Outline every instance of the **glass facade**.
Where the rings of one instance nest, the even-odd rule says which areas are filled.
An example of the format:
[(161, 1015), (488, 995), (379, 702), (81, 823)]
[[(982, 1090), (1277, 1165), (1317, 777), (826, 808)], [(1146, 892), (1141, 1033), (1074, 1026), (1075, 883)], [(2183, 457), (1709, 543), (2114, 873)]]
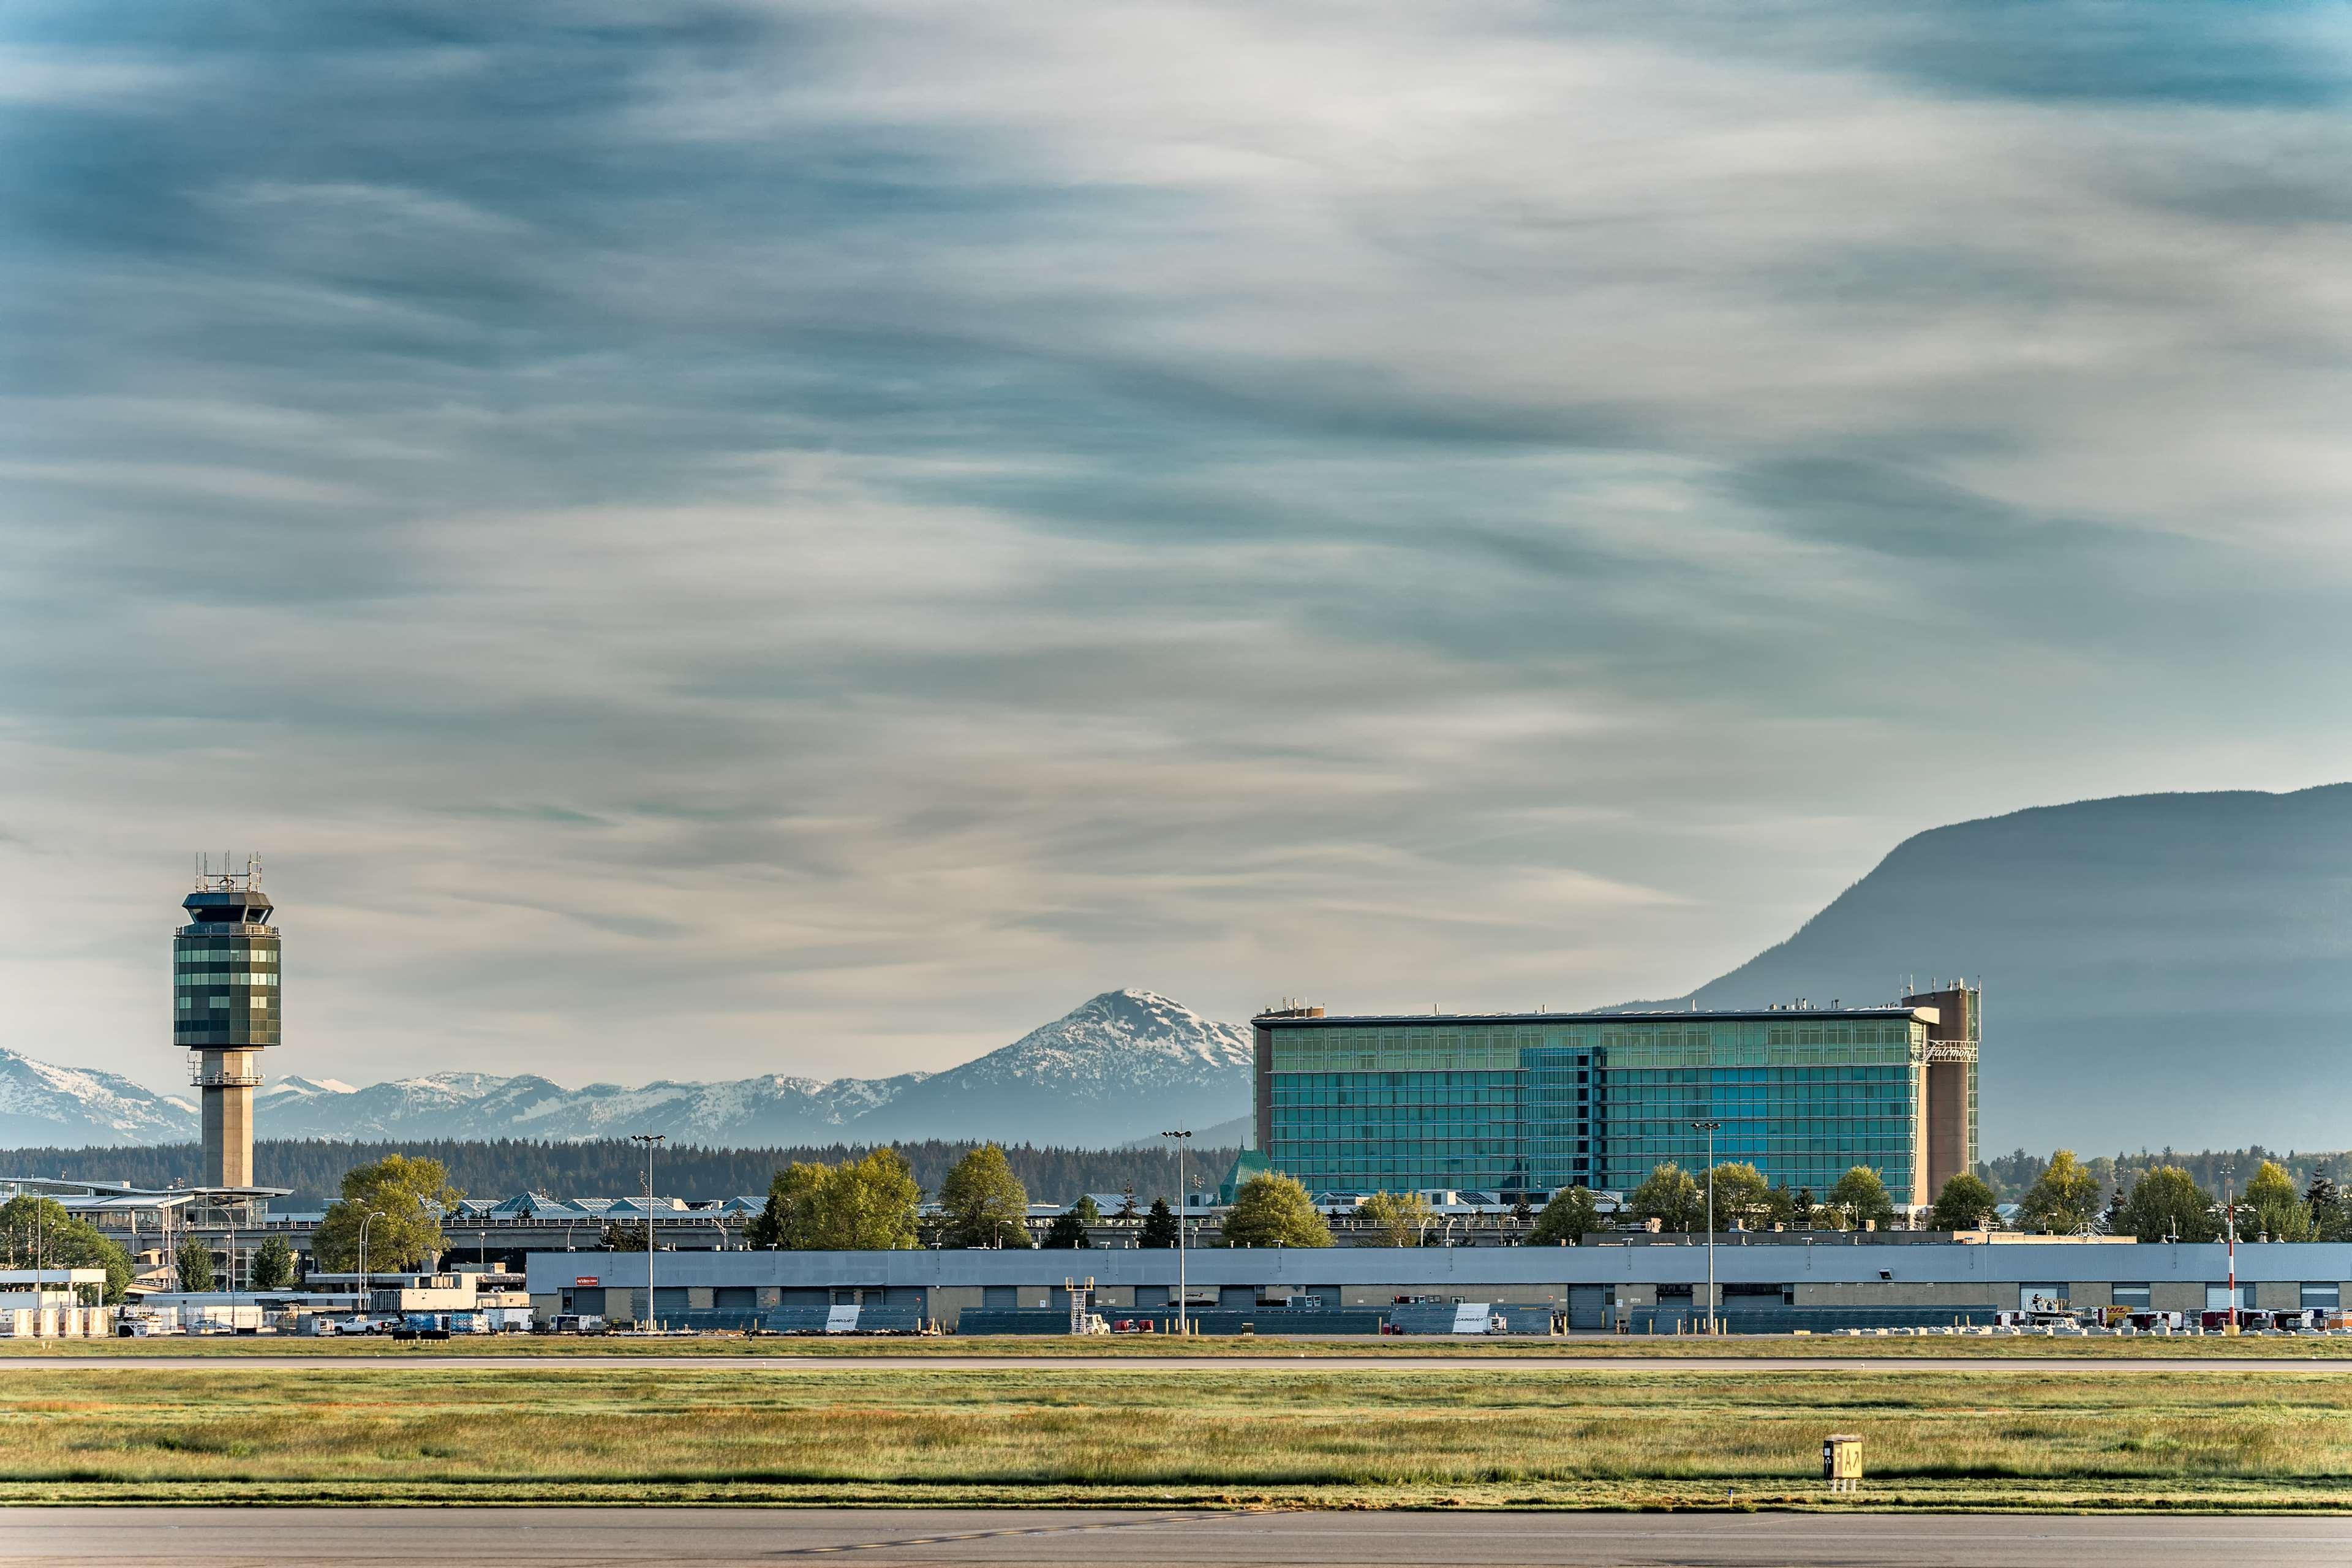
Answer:
[(231, 892), (198, 891), (184, 903), (192, 922), (177, 929), (173, 940), (173, 1043), (188, 1050), (268, 1047), (279, 1044), (280, 942), (277, 929), (266, 923), (273, 910), (257, 889)]
[[(1269, 1017), (1260, 1022), (1269, 1163), (1316, 1190), (1633, 1188), (1661, 1161), (1703, 1168), (1707, 1142), (1692, 1122), (1716, 1121), (1715, 1158), (1754, 1163), (1773, 1184), (1822, 1193), (1855, 1163), (1874, 1167), (1900, 1203), (1921, 1184), (1930, 1026), (1904, 1007), (1864, 1010), (1409, 1020)], [(1974, 1156), (1974, 1063), (1967, 1073), (1969, 1151)]]

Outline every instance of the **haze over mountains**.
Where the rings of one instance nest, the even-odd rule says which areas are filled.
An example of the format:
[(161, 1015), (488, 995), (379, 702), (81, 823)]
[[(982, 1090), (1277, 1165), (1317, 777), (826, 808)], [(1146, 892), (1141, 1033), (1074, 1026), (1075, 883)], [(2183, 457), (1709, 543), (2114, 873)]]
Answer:
[[(1666, 1005), (1744, 1006), (1795, 999), (1890, 1002), (1908, 981), (1958, 974), (1986, 984), (1981, 1104), (1984, 1153), (2066, 1144), (2085, 1152), (2264, 1143), (2275, 1148), (2340, 1148), (2352, 1142), (2352, 1089), (2342, 1068), (2352, 1035), (2352, 784), (2278, 795), (2244, 792), (2129, 796), (2041, 808), (1934, 829), (1908, 839), (1786, 942)], [(591, 1138), (656, 1127), (683, 1141), (725, 1145), (944, 1137), (1111, 1147), (1182, 1122), (1233, 1137), (1248, 1104), (1248, 1032), (1146, 991), (1108, 992), (1009, 1046), (942, 1073), (825, 1081), (787, 1077), (565, 1089), (542, 1078), (442, 1073), (357, 1089), (290, 1078), (273, 1084), (257, 1115), (264, 1137)], [(111, 1075), (49, 1066), (0, 1050), (0, 1142), (21, 1145), (168, 1142), (194, 1137), (193, 1107)]]

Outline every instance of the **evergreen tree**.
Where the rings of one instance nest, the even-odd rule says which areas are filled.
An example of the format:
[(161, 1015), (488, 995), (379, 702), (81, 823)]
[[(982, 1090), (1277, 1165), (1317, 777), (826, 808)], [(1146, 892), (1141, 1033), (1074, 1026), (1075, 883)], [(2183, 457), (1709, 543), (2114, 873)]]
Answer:
[(1580, 1245), (1581, 1237), (1605, 1229), (1596, 1196), (1588, 1189), (1581, 1186), (1559, 1190), (1537, 1217), (1528, 1244), (1544, 1246)]
[(2305, 1194), (2305, 1206), (2311, 1218), (2315, 1239), (2328, 1242), (2341, 1242), (2352, 1229), (2352, 1225), (2347, 1225), (2347, 1206), (2343, 1195), (2323, 1167), (2312, 1177)]
[(968, 1248), (1026, 1248), (1032, 1244), (1025, 1222), (1029, 1199), (1025, 1188), (1013, 1174), (1002, 1148), (986, 1143), (969, 1153), (949, 1172), (939, 1194), (942, 1211), (940, 1242), (946, 1247)]
[(1330, 1229), (1303, 1185), (1291, 1177), (1267, 1173), (1253, 1177), (1241, 1187), (1223, 1223), (1223, 1237), (1228, 1247), (1327, 1247), (1332, 1245)]
[(174, 1256), (179, 1289), (184, 1291), (211, 1291), (215, 1284), (212, 1255), (209, 1245), (196, 1237), (183, 1237), (176, 1247)]
[(1047, 1248), (1069, 1249), (1088, 1247), (1092, 1245), (1088, 1236), (1088, 1226), (1100, 1223), (1102, 1215), (1091, 1196), (1082, 1194), (1077, 1203), (1052, 1221), (1043, 1246)]
[(283, 1289), (292, 1286), (296, 1279), (296, 1259), (292, 1248), (282, 1237), (271, 1236), (264, 1240), (250, 1257), (249, 1275), (252, 1289), (265, 1290)]
[(1798, 1188), (1790, 1205), (1790, 1222), (1795, 1229), (1811, 1229), (1819, 1223), (1815, 1202), (1809, 1186)]
[(1139, 1247), (1146, 1248), (1175, 1248), (1180, 1243), (1180, 1226), (1178, 1219), (1164, 1198), (1154, 1198), (1139, 1234)]

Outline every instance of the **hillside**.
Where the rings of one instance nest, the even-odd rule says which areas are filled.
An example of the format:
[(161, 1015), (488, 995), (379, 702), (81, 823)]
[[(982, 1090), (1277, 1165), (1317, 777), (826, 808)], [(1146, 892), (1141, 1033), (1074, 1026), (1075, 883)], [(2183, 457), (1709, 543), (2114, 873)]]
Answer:
[(1935, 829), (1909, 838), (1787, 941), (1669, 1005), (1753, 1005), (1801, 997), (1856, 1003), (1894, 1000), (1908, 977), (1961, 974), (1985, 984), (1981, 1108), (1984, 1153), (2065, 1143), (2085, 1152), (2253, 1142), (2301, 1148), (2341, 1147), (2352, 1118), (2352, 1089), (2342, 1070), (2352, 1022), (2343, 1005), (2352, 945), (2352, 784), (2278, 795), (2246, 792), (2130, 796), (2039, 808)]

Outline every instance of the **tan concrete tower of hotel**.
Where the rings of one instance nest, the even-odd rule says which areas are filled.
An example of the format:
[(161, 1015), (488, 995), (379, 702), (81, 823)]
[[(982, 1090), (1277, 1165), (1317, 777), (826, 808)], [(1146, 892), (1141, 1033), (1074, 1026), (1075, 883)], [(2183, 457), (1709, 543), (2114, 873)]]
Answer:
[(1958, 980), (1904, 998), (1905, 1006), (1937, 1008), (1939, 1021), (1929, 1026), (1925, 1077), (1924, 1135), (1925, 1148), (1923, 1195), (1916, 1201), (1930, 1203), (1952, 1176), (1972, 1172), (1978, 1161), (1978, 1064), (1980, 1043), (1981, 992)]
[(279, 1042), (279, 936), (270, 924), (272, 902), (258, 886), (258, 858), (248, 858), (243, 871), (200, 869), (195, 889), (182, 901), (189, 921), (173, 936), (174, 1040), (189, 1055), (191, 1084), (200, 1089), (204, 1185), (218, 1188), (253, 1185), (253, 1091), (263, 1080), (258, 1052)]

